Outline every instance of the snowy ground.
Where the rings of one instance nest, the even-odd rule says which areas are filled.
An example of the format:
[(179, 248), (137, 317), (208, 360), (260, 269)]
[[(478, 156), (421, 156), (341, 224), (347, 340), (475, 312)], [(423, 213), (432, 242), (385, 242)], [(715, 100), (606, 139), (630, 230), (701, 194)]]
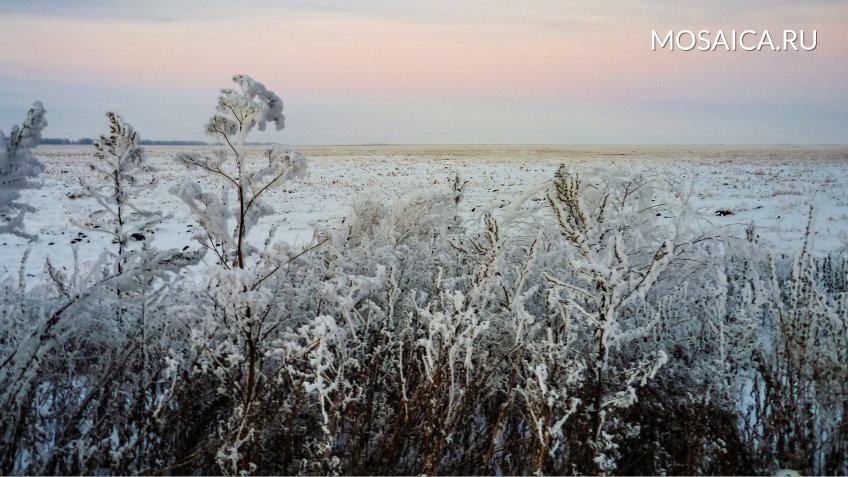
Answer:
[[(473, 215), (500, 208), (524, 192), (551, 178), (559, 163), (571, 164), (588, 174), (627, 174), (641, 172), (669, 177), (691, 189), (692, 204), (709, 214), (716, 230), (739, 235), (743, 225), (753, 222), (767, 243), (786, 252), (800, 244), (810, 202), (818, 209), (816, 248), (820, 250), (841, 248), (848, 244), (848, 147), (769, 147), (529, 146), (318, 146), (298, 148), (309, 158), (309, 176), (272, 191), (267, 199), (273, 202), (278, 214), (264, 220), (264, 225), (279, 224), (278, 236), (292, 243), (308, 242), (315, 224), (334, 223), (345, 213), (349, 204), (364, 193), (390, 200), (410, 191), (446, 186), (453, 170), (469, 181), (465, 204), (466, 213)], [(92, 260), (106, 244), (104, 236), (81, 231), (70, 223), (73, 218), (86, 216), (94, 206), (89, 200), (74, 198), (93, 158), (93, 148), (82, 146), (39, 146), (37, 153), (46, 166), (41, 189), (25, 191), (24, 199), (39, 210), (28, 216), (27, 228), (40, 236), (35, 242), (6, 235), (0, 237), (0, 271), (15, 271), (24, 252), (30, 248), (29, 274), (39, 273), (46, 257), (64, 265), (69, 264), (74, 245), (83, 260)], [(144, 200), (151, 207), (174, 215), (154, 238), (158, 247), (182, 247), (190, 243), (195, 227), (181, 201), (167, 191), (174, 183), (201, 177), (176, 163), (173, 158), (178, 152), (210, 150), (203, 147), (146, 147), (151, 163), (161, 171), (160, 186)], [(259, 156), (263, 148), (257, 146), (253, 152)], [(718, 210), (732, 213), (717, 217)]]

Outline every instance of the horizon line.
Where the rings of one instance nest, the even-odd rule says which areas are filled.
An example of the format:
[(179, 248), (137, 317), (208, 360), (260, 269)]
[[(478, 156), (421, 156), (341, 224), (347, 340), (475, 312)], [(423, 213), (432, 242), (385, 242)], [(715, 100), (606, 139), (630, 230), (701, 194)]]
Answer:
[[(449, 142), (440, 143), (436, 142), (408, 143), (396, 142), (329, 143), (294, 144), (289, 143), (257, 141), (258, 142), (247, 142), (246, 145), (251, 146), (275, 145), (280, 146), (313, 147), (357, 147), (410, 146), (533, 146), (556, 147), (601, 146), (729, 146), (747, 147), (768, 146), (831, 146), (848, 147), (848, 142), (840, 143), (737, 143), (703, 142), (681, 143), (672, 142), (666, 143), (591, 143), (523, 143), (517, 142), (489, 143), (467, 142), (469, 143)], [(188, 140), (177, 139), (173, 140), (140, 140), (140, 146), (156, 146), (160, 145), (185, 146), (219, 146), (224, 144), (197, 140)], [(41, 142), (38, 146), (91, 146), (94, 144), (77, 142), (61, 143)], [(48, 140), (64, 140), (64, 138), (44, 138)]]

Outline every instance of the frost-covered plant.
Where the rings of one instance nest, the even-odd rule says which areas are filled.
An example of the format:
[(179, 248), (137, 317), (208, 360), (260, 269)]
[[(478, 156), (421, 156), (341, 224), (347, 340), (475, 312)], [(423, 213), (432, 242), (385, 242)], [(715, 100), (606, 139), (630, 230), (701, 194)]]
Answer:
[[(152, 348), (160, 347), (158, 335), (149, 332), (148, 327), (160, 331), (169, 327), (161, 301), (170, 291), (168, 284), (176, 272), (198, 261), (196, 256), (152, 251), (143, 258), (126, 263), (122, 272), (103, 275), (98, 267), (92, 267), (91, 280), (67, 280), (54, 269), (51, 277), (58, 285), (43, 283), (29, 290), (21, 282), (14, 294), (7, 280), (1, 305), (3, 332), (0, 366), (0, 403), (6, 411), (0, 419), (1, 448), (0, 467), (4, 473), (25, 473), (33, 469), (49, 469), (54, 473), (90, 473), (93, 465), (102, 466), (116, 456), (108, 451), (110, 433), (119, 433), (114, 446), (124, 445), (131, 434), (139, 432), (139, 425), (145, 424), (139, 416), (133, 421), (132, 412), (149, 416), (156, 404), (156, 393), (141, 401), (126, 401), (125, 396), (142, 395), (161, 386), (162, 360), (149, 360)], [(141, 296), (138, 306), (130, 307), (126, 299), (116, 300), (112, 290), (117, 290), (122, 297)]]
[[(609, 439), (606, 425), (615, 409), (629, 406), (636, 398), (636, 389), (646, 384), (667, 360), (667, 353), (661, 348), (621, 360), (611, 359), (610, 355), (643, 340), (658, 325), (650, 314), (639, 319), (638, 315), (647, 311), (641, 304), (672, 258), (672, 243), (644, 234), (652, 232), (651, 217), (657, 215), (650, 208), (650, 185), (638, 177), (588, 194), (578, 175), (562, 165), (557, 172), (548, 200), (566, 245), (563, 270), (566, 275), (549, 273), (545, 276), (555, 289), (554, 301), (559, 302), (585, 324), (592, 339), (590, 367), (592, 392), (588, 395), (592, 430), (590, 437), (596, 454), (594, 459), (600, 472), (614, 471), (614, 461), (610, 457), (617, 445)], [(637, 317), (627, 319), (636, 307)]]
[(773, 462), (783, 467), (814, 474), (842, 474), (848, 471), (848, 429), (845, 424), (848, 411), (848, 308), (848, 290), (844, 286), (847, 270), (843, 256), (839, 262), (842, 266), (833, 270), (833, 255), (823, 262), (812, 255), (812, 248), (815, 213), (811, 208), (803, 246), (791, 263), (791, 270), (785, 274), (778, 268), (773, 257), (765, 256), (768, 267), (757, 285), (765, 299), (758, 305), (770, 337), (767, 346), (757, 346), (754, 355), (756, 366), (749, 390), (751, 396), (742, 396), (751, 403), (745, 408), (747, 436), (766, 466)]
[[(147, 230), (154, 222), (139, 218), (157, 215), (144, 213), (135, 205), (143, 175), (147, 172), (135, 132), (116, 115), (109, 113), (111, 132), (97, 143), (99, 183), (87, 183), (87, 191), (102, 207), (83, 226), (110, 234), (117, 246), (92, 264), (80, 264), (74, 248), (74, 268), (71, 274), (47, 261), (45, 269), (48, 280), (29, 289), (21, 278), (17, 294), (7, 293), (1, 306), (3, 318), (2, 355), (0, 362), (0, 401), (7, 411), (0, 422), (4, 453), (0, 458), (2, 473), (25, 472), (29, 469), (48, 469), (52, 472), (88, 473), (107, 464), (121, 469), (128, 454), (149, 451), (145, 420), (161, 404), (155, 401), (161, 397), (166, 366), (157, 332), (174, 325), (163, 321), (168, 306), (161, 305), (172, 289), (174, 274), (199, 261), (198, 253), (156, 249), (147, 243), (139, 250), (128, 250), (127, 240), (140, 224)], [(151, 400), (132, 402), (121, 397), (148, 392)], [(18, 302), (5, 301), (15, 296)]]
[(148, 242), (152, 237), (154, 226), (164, 218), (161, 212), (142, 209), (139, 204), (139, 197), (142, 193), (155, 187), (154, 169), (147, 163), (144, 151), (138, 144), (138, 133), (118, 115), (109, 111), (106, 116), (109, 122), (109, 133), (100, 137), (95, 143), (97, 161), (90, 165), (97, 179), (84, 181), (85, 196), (95, 200), (100, 207), (83, 220), (76, 220), (77, 225), (91, 231), (108, 234), (115, 245), (115, 249), (113, 258), (115, 271), (120, 275), (131, 256), (130, 241)]
[(232, 414), (220, 423), (222, 439), (218, 444), (216, 462), (222, 471), (236, 473), (247, 468), (240, 448), (255, 437), (250, 427), (256, 416), (254, 408), (264, 382), (262, 372), (269, 355), (279, 354), (278, 347), (268, 337), (269, 330), (279, 329), (283, 324), (270, 318), (278, 311), (272, 282), (266, 281), (297, 256), (285, 244), (273, 242), (273, 228), (262, 246), (248, 242), (248, 234), (261, 218), (273, 213), (273, 207), (265, 199), (266, 192), (306, 173), (306, 159), (296, 151), (275, 147), (266, 151), (264, 157), (250, 160), (245, 138), (255, 129), (264, 130), (270, 122), (280, 131), (284, 127), (283, 104), (278, 96), (247, 75), (233, 76), (237, 89), (223, 89), (219, 95), (216, 111), (207, 124), (206, 133), (227, 145), (212, 157), (193, 154), (181, 154), (176, 158), (190, 168), (209, 175), (220, 183), (220, 189), (214, 193), (204, 190), (195, 182), (187, 182), (172, 191), (187, 204), (203, 231), (194, 238), (215, 255), (218, 266), (204, 286), (207, 299), (199, 299), (197, 305), (205, 316), (204, 320), (191, 322), (198, 331), (194, 351), (203, 365), (201, 371), (212, 373), (220, 382), (218, 389), (232, 407)]
[(273, 123), (278, 131), (284, 128), (283, 104), (281, 99), (262, 84), (245, 75), (237, 75), (232, 78), (238, 88), (221, 90), (215, 113), (206, 125), (206, 133), (225, 143), (227, 149), (217, 151), (214, 157), (191, 154), (181, 154), (176, 158), (192, 169), (207, 173), (222, 184), (218, 192), (206, 192), (193, 182), (188, 182), (173, 191), (188, 205), (204, 232), (196, 237), (199, 243), (214, 253), (224, 267), (245, 268), (249, 256), (259, 250), (246, 242), (247, 234), (259, 219), (270, 214), (273, 210), (269, 204), (262, 200), (265, 192), (305, 173), (307, 160), (297, 152), (276, 147), (266, 151), (266, 161), (251, 164), (245, 144), (246, 138), (253, 129), (264, 130), (268, 123)]
[(33, 236), (25, 232), (23, 225), (25, 213), (35, 211), (31, 206), (17, 201), (22, 190), (37, 187), (38, 185), (31, 180), (42, 172), (43, 166), (35, 157), (33, 152), (40, 141), (42, 131), (47, 125), (44, 108), (41, 102), (36, 101), (29, 110), (26, 118), (20, 126), (13, 126), (8, 138), (0, 129), (0, 234), (7, 233), (33, 238)]

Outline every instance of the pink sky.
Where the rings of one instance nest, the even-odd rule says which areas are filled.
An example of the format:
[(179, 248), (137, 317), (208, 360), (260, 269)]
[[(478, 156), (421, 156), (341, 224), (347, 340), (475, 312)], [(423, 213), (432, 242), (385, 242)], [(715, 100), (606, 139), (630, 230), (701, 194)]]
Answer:
[[(202, 119), (214, 106), (214, 94), (235, 73), (248, 73), (278, 92), (287, 103), (289, 130), (276, 140), (295, 142), (845, 142), (848, 125), (848, 6), (844, 3), (798, 6), (767, 4), (742, 10), (718, 3), (714, 11), (693, 8), (694, 3), (583, 4), (533, 1), (523, 8), (479, 2), (457, 3), (457, 7), (403, 9), (390, 2), (370, 2), (370, 11), (353, 12), (341, 7), (318, 9), (254, 5), (230, 16), (216, 10), (194, 14), (182, 4), (169, 15), (165, 9), (153, 17), (125, 6), (110, 13), (99, 1), (75, 7), (0, 10), (0, 52), (1, 126), (7, 127), (33, 95), (43, 98), (47, 109), (73, 125), (51, 121), (50, 136), (97, 136), (97, 106), (122, 110), (150, 138), (200, 138)], [(814, 52), (651, 52), (650, 31), (671, 29), (817, 29), (819, 46)]]

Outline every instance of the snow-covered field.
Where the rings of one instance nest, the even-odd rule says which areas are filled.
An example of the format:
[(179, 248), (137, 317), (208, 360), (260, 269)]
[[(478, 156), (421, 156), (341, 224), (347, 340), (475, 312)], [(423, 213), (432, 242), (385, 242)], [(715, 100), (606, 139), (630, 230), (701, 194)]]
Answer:
[[(8, 411), (0, 422), (0, 434), (18, 436), (0, 461), (5, 473), (79, 474), (188, 473), (437, 474), (773, 474), (778, 469), (802, 469), (805, 474), (845, 474), (848, 331), (848, 147), (735, 147), (369, 146), (300, 147), (304, 156), (257, 146), (212, 158), (212, 147), (147, 147), (146, 157), (158, 172), (147, 175), (130, 126), (110, 114), (110, 135), (93, 147), (38, 147), (40, 163), (8, 177), (11, 211), (28, 211), (24, 225), (0, 238), (0, 401)], [(244, 134), (229, 137), (235, 119), (216, 115), (210, 123), (229, 144), (243, 144)], [(22, 137), (34, 145), (44, 111), (35, 105)], [(30, 147), (6, 156), (32, 166)], [(144, 222), (153, 215), (128, 210), (167, 213), (164, 223)], [(26, 190), (21, 174), (41, 186)], [(28, 250), (25, 274), (15, 274)], [(694, 442), (690, 425), (702, 429)], [(691, 463), (692, 447), (702, 454)]]
[[(366, 194), (389, 201), (411, 191), (445, 187), (453, 171), (468, 181), (463, 210), (470, 218), (503, 208), (506, 204), (550, 179), (559, 164), (570, 164), (583, 174), (627, 175), (637, 173), (664, 176), (681, 186), (693, 205), (708, 214), (717, 231), (740, 236), (743, 226), (754, 222), (762, 239), (783, 251), (791, 251), (801, 242), (810, 203), (817, 209), (816, 250), (833, 250), (848, 244), (848, 147), (774, 146), (762, 147), (714, 146), (310, 146), (297, 148), (309, 159), (309, 176), (270, 191), (268, 199), (277, 211), (253, 232), (260, 235), (272, 224), (278, 225), (278, 236), (292, 243), (307, 243), (316, 225), (337, 223), (354, 200)], [(71, 223), (74, 218), (83, 218), (93, 210), (94, 202), (76, 197), (82, 179), (89, 175), (94, 149), (86, 146), (40, 146), (36, 152), (46, 166), (40, 189), (24, 191), (23, 199), (38, 210), (27, 216), (27, 228), (39, 237), (35, 242), (6, 234), (0, 238), (0, 271), (14, 271), (23, 253), (30, 248), (29, 273), (39, 273), (46, 258), (67, 265), (75, 245), (82, 260), (93, 259), (104, 246), (102, 234), (86, 233)], [(185, 167), (172, 160), (179, 152), (209, 152), (213, 147), (146, 147), (152, 165), (161, 171), (159, 186), (144, 198), (144, 205), (172, 214), (153, 241), (160, 247), (182, 247), (190, 243), (196, 227), (183, 202), (169, 192), (170, 187), (198, 174), (187, 174)], [(265, 148), (256, 145), (252, 150), (258, 161)]]

